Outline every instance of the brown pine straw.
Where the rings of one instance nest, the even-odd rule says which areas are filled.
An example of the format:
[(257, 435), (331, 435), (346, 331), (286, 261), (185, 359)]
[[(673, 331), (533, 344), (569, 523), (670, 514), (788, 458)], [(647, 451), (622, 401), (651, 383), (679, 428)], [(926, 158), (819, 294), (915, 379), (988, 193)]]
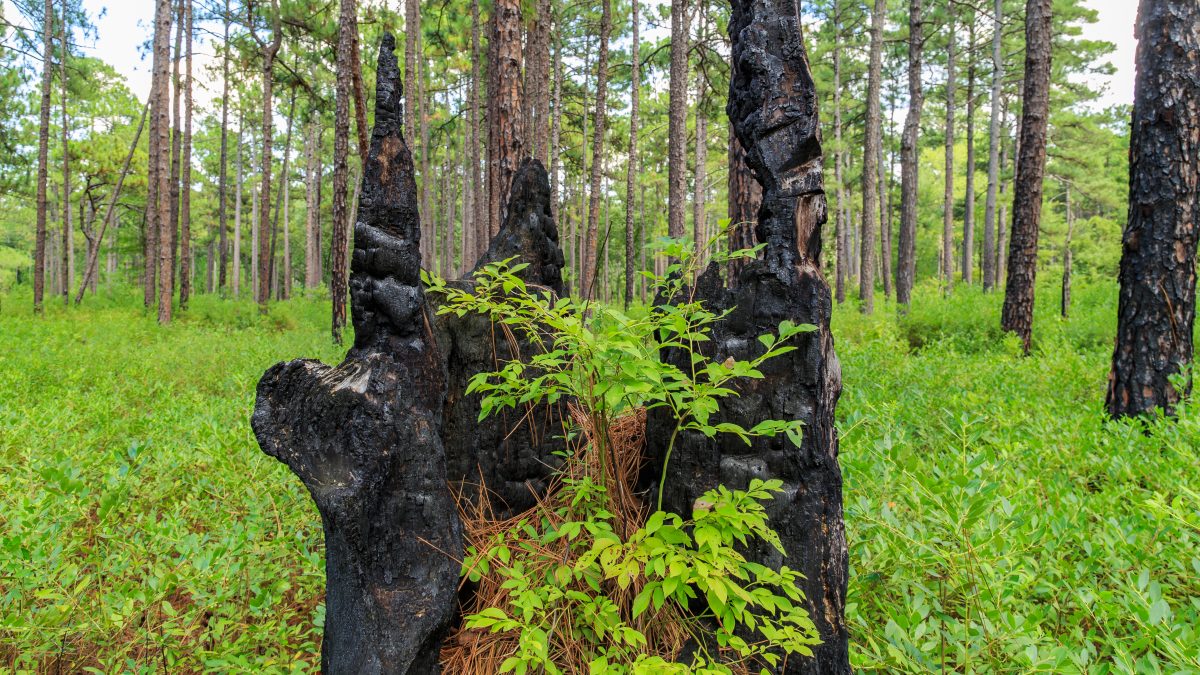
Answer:
[[(486, 498), (471, 500), (459, 495), (458, 501), (464, 528), (465, 544), (486, 552), (501, 533), (508, 533), (507, 546), (515, 552), (527, 546), (537, 551), (535, 555), (521, 554), (524, 561), (536, 563), (529, 571), (530, 579), (544, 579), (554, 566), (575, 564), (565, 542), (555, 542), (546, 548), (517, 528), (519, 522), (539, 523), (544, 519), (557, 526), (564, 521), (555, 511), (566, 505), (566, 497), (560, 490), (562, 476), (577, 479), (590, 476), (595, 483), (613, 486), (610, 497), (614, 531), (625, 538), (644, 525), (650, 509), (635, 491), (637, 476), (642, 464), (646, 410), (638, 409), (600, 426), (603, 437), (598, 437), (595, 421), (573, 403), (568, 410), (578, 433), (570, 444), (572, 450), (558, 478), (530, 510), (506, 520), (495, 520)], [(495, 675), (506, 658), (515, 654), (518, 646), (518, 632), (495, 633), (456, 627), (447, 638), (440, 655), (444, 672), (459, 675)], [(647, 639), (646, 652), (674, 661), (689, 637), (687, 626), (677, 607), (668, 601), (657, 613), (652, 606), (636, 619), (632, 618), (632, 603), (645, 581), (640, 578), (622, 591), (615, 582), (607, 582), (606, 594), (619, 608), (625, 623), (643, 633)], [(544, 618), (550, 626), (550, 657), (563, 673), (587, 673), (590, 656), (573, 638), (577, 618), (586, 626), (587, 617), (570, 616), (561, 611)], [(464, 617), (494, 606), (519, 619), (519, 613), (512, 609), (508, 590), (501, 588), (503, 578), (494, 573), (484, 576), (462, 608)], [(606, 448), (608, 481), (602, 481), (599, 454), (593, 448)], [(579, 589), (590, 594), (591, 588), (580, 581)]]

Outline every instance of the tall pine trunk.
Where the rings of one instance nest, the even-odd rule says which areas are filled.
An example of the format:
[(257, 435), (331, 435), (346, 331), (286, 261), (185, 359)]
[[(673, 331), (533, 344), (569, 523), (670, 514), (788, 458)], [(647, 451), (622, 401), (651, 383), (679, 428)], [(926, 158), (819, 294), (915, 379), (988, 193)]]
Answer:
[(840, 304), (845, 301), (849, 272), (847, 224), (845, 203), (846, 193), (844, 182), (844, 173), (842, 127), (842, 105), (841, 100), (842, 76), (841, 13), (840, 0), (833, 0), (833, 23), (834, 105), (833, 120), (835, 141), (833, 155), (835, 178), (833, 187), (836, 201), (835, 220), (836, 254), (835, 295), (836, 301)]
[(172, 236), (172, 270), (177, 273), (181, 268), (179, 261), (180, 234), (179, 229), (180, 201), (181, 193), (180, 188), (182, 159), (181, 155), (182, 141), (182, 114), (181, 110), (182, 92), (181, 61), (183, 57), (183, 35), (185, 26), (184, 15), (184, 5), (187, 0), (177, 0), (175, 7), (175, 39), (172, 57), (172, 80), (171, 162), (170, 187), (171, 192), (170, 213)]
[(670, 68), (669, 75), (668, 148), (668, 237), (683, 238), (685, 230), (686, 184), (687, 89), (689, 32), (688, 21), (688, 0), (671, 0), (670, 20), (671, 26)]
[(170, 323), (173, 293), (172, 252), (172, 239), (173, 229), (170, 220), (170, 130), (169, 85), (170, 67), (169, 38), (171, 29), (172, 13), (170, 0), (158, 0), (155, 17), (155, 29), (153, 47), (153, 95), (155, 99), (153, 135), (156, 139), (154, 151), (148, 159), (154, 166), (154, 224), (157, 228), (156, 252), (158, 259), (158, 319), (160, 323)]
[(236, 166), (234, 228), (232, 262), (232, 289), (234, 298), (240, 298), (241, 264), (241, 223), (243, 202), (242, 198), (244, 177), (243, 170), (243, 152), (242, 145), (244, 117), (239, 105), (237, 140), (235, 146), (237, 155)]
[(639, 0), (632, 0), (632, 16), (631, 20), (632, 34), (631, 61), (631, 100), (629, 150), (627, 165), (625, 211), (625, 284), (624, 307), (628, 309), (633, 298), (635, 277), (634, 268), (635, 243), (634, 232), (634, 192), (638, 167), (638, 152), (637, 148), (640, 99), (640, 53), (639, 30)]
[(342, 344), (342, 332), (346, 324), (346, 296), (348, 288), (348, 232), (350, 216), (347, 203), (349, 171), (348, 161), (352, 47), (356, 28), (356, 0), (340, 0), (339, 31), (336, 58), (333, 191), (331, 253), (330, 257), (332, 310), (331, 333), (335, 343)]
[(1031, 343), (1039, 229), (1045, 169), (1051, 63), (1051, 0), (1026, 0), (1026, 50), (1024, 88), (1018, 167), (1014, 188), (1013, 226), (1009, 250), (1007, 281), (1001, 324), (1004, 330), (1016, 333), (1023, 343), (1025, 353), (1029, 352)]
[(228, 150), (227, 145), (228, 135), (229, 82), (230, 48), (229, 35), (231, 19), (229, 0), (225, 0), (223, 19), (222, 65), (221, 131), (218, 185), (218, 232), (219, 242), (218, 249), (219, 263), (217, 267), (217, 288), (224, 292), (226, 286), (228, 259), (227, 211), (228, 193)]
[(305, 288), (315, 288), (320, 285), (322, 276), (321, 263), (322, 253), (319, 202), (319, 191), (322, 178), (321, 149), (321, 132), (319, 116), (314, 113), (309, 121), (305, 141), (306, 169), (306, 213)]
[(69, 143), (68, 90), (68, 74), (66, 62), (69, 56), (68, 31), (68, 1), (64, 0), (62, 7), (60, 70), (61, 98), (60, 102), (61, 116), (62, 168), (63, 181), (62, 208), (63, 229), (62, 244), (61, 294), (65, 306), (69, 301), (70, 288), (74, 285), (74, 251), (73, 230), (71, 222)]
[(954, 250), (953, 232), (954, 200), (954, 130), (956, 74), (955, 70), (956, 46), (956, 31), (954, 9), (950, 8), (950, 15), (948, 32), (946, 98), (944, 181), (943, 208), (942, 265), (942, 272), (946, 289), (949, 290), (953, 284)]
[(990, 102), (988, 178), (985, 214), (982, 273), (984, 291), (990, 291), (995, 287), (997, 279), (996, 252), (997, 209), (1000, 163), (1000, 101), (1003, 78), (1002, 44), (1003, 24), (1002, 18), (1003, 0), (994, 0), (994, 27), (992, 45), (992, 82)]
[(464, 271), (472, 268), (475, 262), (487, 249), (489, 241), (487, 210), (488, 204), (487, 185), (482, 163), (484, 158), (480, 111), (483, 104), (480, 92), (480, 64), (482, 59), (480, 41), (480, 15), (479, 0), (472, 0), (472, 28), (471, 133), (471, 157), (473, 212), (471, 218), (474, 231), (474, 248), (469, 259), (464, 261)]
[(880, 159), (881, 125), (880, 97), (882, 73), (882, 32), (886, 7), (886, 0), (875, 0), (870, 32), (870, 57), (866, 106), (866, 125), (862, 176), (863, 206), (860, 285), (861, 311), (865, 314), (872, 314), (874, 307), (874, 251), (878, 213), (878, 163)]
[[(36, 223), (34, 269), (34, 312), (39, 314), (43, 312), (46, 272), (47, 213), (48, 209), (47, 189), (49, 164), (49, 128), (51, 100), (53, 49), (53, 0), (45, 0), (43, 8), (43, 56), (38, 138), (38, 159), (36, 184)], [(146, 237), (147, 252), (152, 238)]]
[(1194, 361), (1195, 290), (1198, 219), (1200, 215), (1200, 47), (1200, 6), (1193, 0), (1141, 0), (1137, 23), (1137, 69), (1131, 137), (1129, 218), (1123, 236), (1117, 334), (1107, 396), (1108, 412), (1115, 417), (1138, 415), (1160, 407), (1169, 413), (1192, 388), (1190, 373), (1178, 389), (1170, 379), (1187, 369)]
[(489, 85), (487, 94), (488, 164), (487, 243), (498, 233), (503, 220), (510, 184), (524, 152), (524, 136), (521, 128), (521, 25), (519, 0), (496, 0), (493, 4), (489, 45)]
[(909, 93), (909, 104), (901, 141), (901, 220), (898, 236), (898, 255), (896, 277), (896, 299), (901, 308), (910, 304), (915, 275), (916, 256), (915, 251), (919, 173), (919, 146), (920, 122), (924, 101), (924, 95), (921, 78), (921, 68), (923, 44), (923, 9), (921, 0), (910, 0), (909, 5), (908, 79)]
[(186, 310), (192, 290), (192, 265), (193, 255), (191, 243), (191, 162), (192, 152), (193, 80), (192, 70), (193, 66), (192, 48), (193, 18), (192, 0), (182, 0), (186, 38), (185, 43), (184, 116), (183, 126), (181, 183), (180, 187), (181, 235), (180, 308)]
[(969, 24), (967, 99), (966, 104), (966, 127), (967, 141), (965, 209), (964, 215), (962, 255), (961, 265), (963, 282), (969, 284), (973, 283), (975, 222), (975, 150), (974, 127), (976, 105), (975, 94), (976, 64), (975, 49), (975, 22), (973, 17)]

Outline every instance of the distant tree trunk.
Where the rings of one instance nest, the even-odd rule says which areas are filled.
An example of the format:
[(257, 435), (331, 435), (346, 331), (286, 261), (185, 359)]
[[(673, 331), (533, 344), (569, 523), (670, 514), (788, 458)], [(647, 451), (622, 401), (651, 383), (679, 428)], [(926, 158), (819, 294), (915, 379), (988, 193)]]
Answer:
[(1072, 252), (1071, 248), (1074, 220), (1071, 199), (1070, 185), (1068, 184), (1065, 191), (1065, 199), (1067, 227), (1063, 250), (1063, 268), (1061, 298), (1061, 315), (1064, 319), (1069, 317), (1071, 298)]
[(1002, 13), (1004, 0), (994, 0), (994, 26), (992, 46), (992, 62), (993, 72), (990, 104), (988, 181), (985, 214), (983, 257), (982, 273), (984, 290), (989, 291), (995, 287), (997, 278), (996, 254), (997, 204), (1000, 164), (1000, 102), (1003, 79), (1002, 40), (1003, 28)]
[(232, 273), (233, 298), (240, 298), (241, 260), (241, 229), (243, 178), (243, 154), (242, 145), (244, 117), (239, 105), (238, 124), (238, 130), (236, 146), (237, 159), (235, 193), (235, 226), (233, 240)]
[[(287, 214), (286, 207), (288, 194), (290, 190), (290, 159), (293, 125), (295, 114), (296, 94), (294, 88), (291, 93), (289, 111), (286, 117), (287, 121), (279, 186), (276, 192), (275, 208), (271, 226), (269, 260), (268, 270), (272, 284), (271, 291), (273, 296), (284, 300), (283, 289), (284, 284), (280, 283), (280, 273), (281, 267), (276, 266), (278, 248), (277, 243), (281, 214), (284, 220), (285, 232), (287, 228)], [(285, 233), (285, 251), (290, 252), (290, 247), (288, 239)], [(290, 259), (285, 265), (290, 270)]]
[[(181, 61), (183, 53), (183, 36), (185, 25), (184, 16), (186, 0), (176, 0), (175, 9), (175, 41), (171, 58), (172, 64), (171, 92), (172, 100), (171, 139), (171, 162), (170, 187), (171, 191), (170, 212), (172, 235), (172, 270), (177, 273), (183, 268), (179, 263), (179, 249), (181, 237), (179, 232), (181, 185), (182, 114), (181, 109), (182, 90)], [(182, 290), (182, 282), (179, 285)]]
[(445, 186), (444, 191), (444, 224), (442, 240), (441, 269), (442, 278), (453, 278), (454, 270), (454, 250), (457, 196), (458, 187), (456, 177), (457, 157), (452, 158), (448, 148), (444, 155), (443, 172)]
[(1123, 237), (1117, 335), (1107, 397), (1108, 412), (1115, 417), (1139, 415), (1160, 407), (1172, 415), (1176, 404), (1193, 389), (1191, 373), (1178, 389), (1170, 380), (1194, 363), (1194, 338), (1197, 239), (1200, 210), (1200, 99), (1200, 6), (1193, 0), (1141, 0), (1136, 27), (1137, 38), (1135, 96), (1131, 131), (1129, 216)]
[(640, 52), (639, 29), (639, 0), (632, 0), (631, 12), (632, 41), (631, 54), (631, 100), (629, 150), (626, 177), (625, 222), (625, 284), (624, 307), (628, 309), (634, 294), (635, 271), (635, 247), (634, 230), (635, 186), (638, 169), (638, 152), (637, 148), (640, 98)]
[(668, 144), (668, 237), (683, 238), (685, 230), (686, 184), (687, 89), (689, 33), (688, 18), (688, 0), (671, 0), (670, 22), (671, 26), (671, 38), (669, 84)]
[(68, 89), (68, 74), (66, 64), (69, 55), (68, 26), (68, 0), (63, 0), (62, 11), (60, 69), (61, 99), (60, 103), (61, 113), (61, 124), (63, 187), (62, 215), (63, 221), (61, 289), (64, 305), (68, 304), (70, 289), (74, 283), (74, 253), (73, 230), (71, 223), (69, 146)]
[(870, 32), (870, 58), (866, 107), (867, 112), (862, 176), (863, 206), (860, 285), (861, 311), (866, 315), (874, 312), (874, 251), (876, 231), (878, 188), (878, 163), (880, 159), (881, 133), (881, 120), (880, 97), (882, 74), (882, 34), (886, 4), (886, 0), (875, 0)]
[(227, 216), (228, 187), (227, 182), (227, 158), (229, 85), (230, 45), (229, 37), (231, 18), (230, 1), (225, 0), (223, 17), (222, 68), (221, 131), (218, 188), (219, 263), (217, 267), (217, 287), (223, 291), (226, 286), (226, 272), (228, 263)]
[(305, 137), (306, 173), (305, 191), (306, 211), (305, 288), (315, 288), (320, 285), (322, 276), (321, 263), (321, 235), (319, 205), (319, 189), (322, 177), (321, 154), (321, 132), (319, 116), (314, 113), (308, 123), (308, 128)]
[[(281, 175), (280, 187), (283, 197), (283, 249), (280, 290), (281, 299), (286, 300), (291, 298), (292, 282), (292, 259), (290, 247), (291, 240), (290, 233), (290, 200), (291, 184), (289, 175), (286, 171)], [(283, 166), (287, 166), (286, 154)], [(289, 128), (293, 122), (289, 117)], [(290, 144), (286, 151), (290, 154)]]
[(489, 201), (487, 193), (488, 188), (482, 166), (483, 154), (483, 143), (480, 114), (483, 103), (480, 93), (480, 65), (481, 61), (479, 0), (472, 0), (472, 64), (471, 99), (471, 166), (473, 186), (472, 190), (474, 211), (471, 218), (474, 231), (474, 249), (469, 259), (464, 261), (464, 270), (471, 269), (487, 248), (490, 238), (487, 212)]
[(162, 325), (171, 321), (173, 290), (172, 250), (173, 227), (170, 218), (170, 129), (169, 86), (170, 68), (169, 39), (171, 30), (172, 12), (170, 0), (158, 0), (155, 17), (155, 29), (153, 47), (153, 89), (155, 94), (153, 135), (156, 139), (155, 151), (148, 160), (155, 165), (155, 215), (154, 222), (158, 230), (157, 242), (159, 293), (158, 320)]
[(956, 31), (954, 10), (951, 6), (948, 31), (946, 97), (944, 183), (943, 210), (942, 265), (942, 272), (946, 289), (949, 290), (953, 284), (954, 250), (953, 236), (954, 196), (954, 132), (956, 73), (955, 69)]
[[(706, 255), (705, 249), (707, 237), (705, 211), (707, 180), (706, 168), (707, 160), (707, 118), (702, 108), (698, 106), (696, 114), (694, 181), (693, 208), (693, 236), (697, 261), (702, 265)], [(703, 99), (702, 94), (698, 92), (697, 99), (698, 105)]]
[(924, 13), (921, 0), (909, 0), (908, 5), (908, 110), (904, 122), (904, 135), (900, 139), (900, 229), (899, 254), (896, 260), (896, 303), (905, 308), (912, 302), (912, 285), (917, 273), (917, 186), (920, 180), (919, 156), (920, 114), (925, 103), (925, 95), (920, 84), (920, 57), (924, 43)]
[(1006, 286), (1001, 325), (1004, 330), (1016, 333), (1021, 339), (1026, 353), (1030, 351), (1037, 259), (1037, 249), (1045, 170), (1051, 60), (1051, 0), (1026, 0), (1026, 50), (1023, 106), (1020, 136), (1019, 162), (1014, 188), (1014, 215)]
[(590, 179), (588, 156), (588, 130), (589, 126), (588, 95), (590, 88), (591, 60), (590, 33), (585, 36), (584, 61), (583, 66), (584, 78), (581, 105), (582, 116), (581, 131), (581, 150), (580, 155), (581, 169), (576, 186), (579, 199), (578, 210), (571, 222), (569, 235), (567, 239), (570, 249), (570, 259), (571, 279), (568, 283), (568, 289), (572, 285), (582, 296), (583, 288), (584, 249), (583, 244), (586, 235), (587, 191), (584, 187), (585, 176)]
[(551, 0), (535, 0), (535, 13), (529, 30), (526, 51), (527, 55), (526, 76), (526, 130), (531, 146), (529, 155), (540, 160), (546, 166), (549, 162), (548, 148), (549, 144), (550, 55)]
[(879, 217), (880, 239), (880, 274), (885, 298), (890, 297), (892, 289), (892, 271), (891, 267), (892, 253), (892, 240), (889, 215), (889, 203), (888, 166), (885, 160), (885, 153), (881, 134), (881, 141), (878, 162)]
[[(560, 40), (555, 40), (553, 106), (550, 145), (550, 173), (552, 217), (558, 222), (560, 200), (559, 193), (559, 177), (560, 154), (559, 150), (560, 144), (562, 109), (562, 49)], [(633, 79), (637, 81), (636, 74)]]
[(263, 256), (264, 247), (260, 247), (259, 233), (260, 229), (260, 215), (259, 187), (251, 184), (251, 243), (252, 247), (250, 261), (252, 288), (252, 298), (256, 303), (260, 301), (259, 296), (259, 287), (260, 272), (259, 261)]
[[(1007, 271), (1007, 258), (1010, 228), (1010, 223), (1008, 217), (1007, 181), (1001, 176), (1000, 180), (998, 200), (996, 264), (997, 285), (1004, 279), (1003, 273)], [(1007, 124), (1004, 120), (1007, 116), (1007, 103), (1002, 112), (1002, 124), (1000, 144), (1000, 167), (1002, 172), (1004, 166), (1008, 164), (1008, 135)], [(1019, 152), (1013, 152), (1013, 172), (1015, 177), (1016, 156)]]
[(255, 32), (254, 36), (260, 47), (263, 61), (262, 68), (263, 92), (261, 177), (260, 181), (258, 234), (259, 256), (258, 264), (259, 276), (258, 283), (260, 312), (265, 312), (270, 298), (271, 260), (272, 249), (268, 251), (268, 235), (270, 211), (270, 198), (272, 177), (273, 111), (273, 89), (274, 83), (273, 66), (282, 41), (281, 19), (278, 0), (271, 0), (272, 39), (269, 43), (261, 41)]
[[(475, 167), (471, 165), (473, 132), (470, 123), (470, 111), (465, 109), (463, 117), (465, 123), (461, 124), (461, 149), (463, 191), (461, 242), (460, 254), (458, 263), (459, 277), (464, 276), (470, 270), (474, 260), (475, 240), (475, 232), (473, 227), (475, 176)], [(470, 105), (468, 93), (468, 105)]]
[(967, 144), (965, 208), (963, 229), (962, 268), (962, 279), (965, 284), (973, 283), (975, 220), (975, 193), (974, 189), (975, 157), (974, 127), (976, 106), (975, 93), (976, 64), (975, 49), (975, 23), (973, 15), (969, 24), (967, 96), (966, 105), (966, 124)]
[(416, 135), (416, 116), (418, 109), (415, 99), (418, 93), (417, 80), (418, 71), (417, 62), (417, 48), (418, 34), (420, 30), (420, 0), (404, 0), (405, 14), (404, 28), (405, 32), (404, 80), (405, 96), (405, 104), (403, 114), (405, 139), (410, 143), (415, 143)]
[(192, 65), (193, 15), (192, 0), (183, 0), (185, 30), (186, 34), (185, 49), (184, 116), (180, 206), (181, 212), (181, 256), (180, 289), (180, 310), (186, 310), (192, 289), (192, 267), (193, 253), (191, 243), (191, 169), (192, 147), (193, 85)]
[(426, 228), (427, 240), (426, 269), (434, 270), (436, 265), (437, 239), (437, 220), (434, 216), (433, 200), (433, 187), (436, 183), (436, 179), (430, 171), (430, 137), (428, 119), (428, 108), (429, 102), (426, 93), (427, 64), (424, 55), (423, 37), (420, 31), (420, 18), (418, 14), (418, 71), (417, 75), (418, 91), (418, 126), (421, 139), (420, 158), (421, 179), (419, 196), (422, 213), (427, 215), (422, 221), (427, 224)]
[(342, 341), (342, 332), (346, 324), (346, 297), (348, 286), (348, 255), (347, 251), (349, 220), (350, 216), (347, 205), (349, 169), (348, 164), (349, 142), (349, 127), (353, 32), (356, 24), (356, 0), (340, 0), (339, 31), (336, 60), (336, 85), (335, 102), (333, 191), (331, 253), (330, 257), (332, 310), (331, 332), (334, 342), (340, 345)]
[[(592, 152), (592, 160), (584, 260), (584, 265), (581, 278), (581, 294), (584, 300), (594, 299), (596, 295), (594, 285), (598, 272), (597, 257), (599, 214), (602, 185), (601, 180), (602, 176), (605, 133), (607, 117), (606, 110), (606, 100), (608, 77), (608, 45), (612, 22), (610, 0), (601, 0), (601, 14), (600, 39), (597, 67), (597, 90), (595, 106)], [(607, 251), (605, 251), (605, 262), (607, 262)]]
[[(34, 312), (40, 315), (43, 311), (47, 257), (46, 248), (48, 203), (47, 194), (49, 155), (49, 126), (51, 103), (53, 48), (53, 0), (45, 0), (43, 8), (43, 53), (41, 95), (39, 114), (37, 181), (36, 192), (36, 225), (34, 267)], [(151, 240), (147, 237), (147, 247)]]
[(487, 118), (488, 132), (488, 199), (487, 212), (488, 232), (487, 243), (498, 233), (504, 218), (509, 187), (524, 151), (524, 135), (521, 126), (521, 28), (519, 0), (494, 0), (491, 21), (491, 32), (489, 42), (489, 77)]
[(849, 270), (846, 211), (845, 206), (846, 193), (844, 181), (844, 173), (842, 129), (841, 79), (841, 10), (839, 0), (833, 0), (833, 12), (834, 114), (834, 133), (835, 139), (833, 157), (835, 174), (834, 187), (836, 206), (835, 214), (836, 262), (835, 298), (839, 304), (844, 303)]

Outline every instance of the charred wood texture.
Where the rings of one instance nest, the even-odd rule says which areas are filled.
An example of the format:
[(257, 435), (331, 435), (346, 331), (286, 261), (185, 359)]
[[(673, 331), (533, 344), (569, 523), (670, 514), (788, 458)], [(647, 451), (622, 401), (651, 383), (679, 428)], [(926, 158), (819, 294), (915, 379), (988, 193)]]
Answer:
[(436, 673), (441, 638), (453, 618), (462, 549), (460, 520), (446, 481), (445, 453), (439, 432), (447, 383), (419, 276), (419, 221), (412, 158), (402, 133), (402, 88), (391, 35), (385, 36), (379, 58), (376, 123), (365, 168), (358, 221), (355, 227), (351, 287), (355, 343), (342, 364), (333, 368), (312, 360), (298, 360), (275, 365), (261, 378), (252, 424), (263, 451), (287, 464), (304, 482), (321, 513), (326, 543), (327, 598), (322, 662), (325, 673)]
[[(532, 508), (536, 496), (544, 494), (559, 463), (554, 451), (563, 447), (560, 439), (564, 409), (559, 405), (530, 406), (516, 411), (503, 411), (478, 422), (482, 395), (464, 393), (471, 379), (476, 373), (498, 371), (502, 361), (529, 357), (534, 348), (523, 336), (505, 333), (503, 327), (482, 316), (471, 314), (461, 317), (449, 313), (436, 318), (435, 329), (448, 380), (442, 436), (446, 448), (449, 480), (460, 496), (478, 505), (486, 496), (486, 506), (495, 516), (506, 517)], [(526, 159), (514, 177), (504, 224), (475, 269), (490, 263), (513, 259), (510, 264), (529, 264), (516, 275), (532, 286), (539, 286), (560, 296), (563, 292), (562, 269), (565, 261), (552, 215), (548, 175), (540, 160)], [(471, 287), (470, 277), (453, 284), (465, 290)]]
[[(848, 569), (834, 411), (841, 389), (840, 371), (829, 327), (832, 297), (819, 265), (821, 229), (826, 219), (816, 94), (802, 40), (796, 0), (734, 0), (730, 26), (733, 66), (727, 111), (754, 174), (762, 184), (763, 195), (756, 226), (757, 241), (766, 245), (761, 259), (748, 261), (732, 289), (724, 287), (713, 265), (697, 282), (696, 297), (714, 311), (733, 310), (714, 330), (711, 341), (699, 346), (712, 358), (750, 359), (763, 349), (756, 337), (775, 330), (782, 320), (816, 325), (817, 331), (801, 335), (794, 351), (767, 363), (763, 379), (744, 382), (715, 419), (752, 425), (766, 418), (804, 420), (805, 426), (802, 448), (783, 437), (756, 439), (750, 447), (730, 435), (710, 439), (695, 433), (681, 433), (669, 461), (663, 509), (689, 516), (695, 499), (718, 484), (743, 489), (752, 478), (782, 479), (785, 491), (768, 504), (771, 521), (788, 552), (785, 559), (767, 544), (752, 545), (748, 553), (753, 560), (776, 567), (785, 564), (803, 573), (808, 608), (823, 640), (812, 658), (792, 658), (776, 673), (849, 673), (848, 638), (844, 610)], [(642, 484), (650, 488), (657, 481), (676, 420), (659, 411), (648, 419), (646, 468)], [(666, 350), (664, 358), (680, 363), (687, 355)]]
[(1138, 415), (1160, 407), (1170, 412), (1185, 392), (1177, 391), (1168, 379), (1193, 362), (1196, 282), (1197, 220), (1200, 215), (1200, 5), (1193, 0), (1142, 0), (1137, 23), (1137, 72), (1131, 136), (1129, 218), (1123, 235), (1117, 336), (1107, 396), (1108, 412), (1115, 417)]

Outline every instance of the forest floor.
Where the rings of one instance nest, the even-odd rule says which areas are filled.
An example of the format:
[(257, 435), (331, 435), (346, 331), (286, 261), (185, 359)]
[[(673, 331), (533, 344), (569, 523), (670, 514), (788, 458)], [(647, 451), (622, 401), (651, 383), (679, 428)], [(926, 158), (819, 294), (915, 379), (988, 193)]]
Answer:
[[(1200, 672), (1200, 407), (1185, 404), (1176, 422), (1116, 423), (1105, 421), (1103, 397), (1115, 317), (1115, 286), (1078, 284), (1073, 319), (1058, 318), (1056, 288), (1040, 288), (1034, 355), (1025, 359), (997, 327), (1001, 297), (963, 288), (944, 299), (934, 286), (919, 288), (913, 310), (901, 321), (887, 303), (865, 318), (850, 305), (837, 309), (834, 328), (845, 385), (838, 410), (851, 574), (847, 609), (855, 669), (878, 672)], [(309, 672), (319, 660), (323, 569), (320, 518), (297, 479), (258, 449), (248, 425), (256, 381), (272, 362), (302, 356), (337, 362), (344, 351), (329, 344), (327, 301), (298, 299), (277, 305), (263, 318), (251, 306), (202, 296), (169, 328), (159, 328), (130, 292), (90, 299), (82, 311), (50, 305), (46, 319), (30, 319), (25, 296), (0, 300), (0, 671), (71, 672)]]

